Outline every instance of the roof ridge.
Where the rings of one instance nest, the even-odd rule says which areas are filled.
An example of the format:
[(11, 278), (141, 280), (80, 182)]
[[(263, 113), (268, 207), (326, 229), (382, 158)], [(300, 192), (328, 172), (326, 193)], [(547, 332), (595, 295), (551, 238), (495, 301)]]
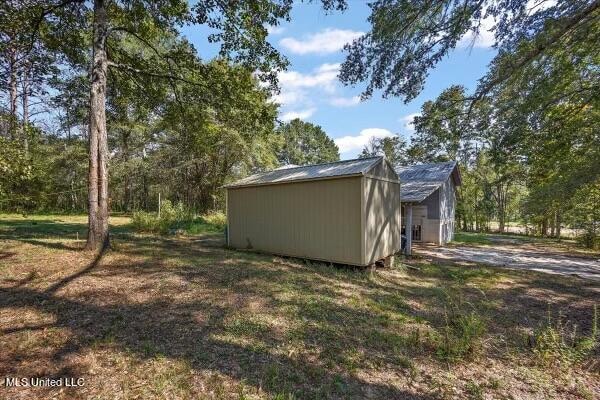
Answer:
[(372, 157), (358, 158), (354, 159), (292, 167), (288, 168), (279, 168), (267, 171), (256, 173), (224, 186), (225, 187), (230, 187), (246, 185), (252, 186), (261, 184), (274, 183), (282, 183), (287, 181), (291, 181), (305, 179), (315, 179), (327, 177), (358, 175), (364, 175), (371, 169), (386, 158), (382, 156), (370, 156)]
[(427, 166), (439, 165), (448, 164), (457, 164), (457, 160), (451, 160), (447, 161), (439, 162), (435, 162), (416, 164), (401, 166), (400, 165), (397, 169), (418, 167)]
[[(288, 168), (285, 170), (294, 170), (292, 169), (311, 167), (326, 165), (340, 164), (342, 163), (354, 161), (361, 161), (371, 159), (383, 158), (383, 156), (369, 156), (371, 157), (359, 158), (352, 159), (346, 160), (342, 160), (331, 162), (321, 163), (302, 165), (297, 166)], [(276, 169), (268, 171), (260, 172), (258, 173), (267, 173), (278, 170)]]

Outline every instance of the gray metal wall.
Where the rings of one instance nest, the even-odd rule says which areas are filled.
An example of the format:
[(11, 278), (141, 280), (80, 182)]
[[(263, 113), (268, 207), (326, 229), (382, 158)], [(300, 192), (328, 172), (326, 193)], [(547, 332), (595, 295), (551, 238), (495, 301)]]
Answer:
[(451, 176), (439, 189), (440, 195), (440, 243), (444, 244), (454, 239), (455, 211), (456, 200), (455, 187)]
[[(451, 175), (445, 182), (428, 197), (413, 208), (413, 225), (421, 224), (422, 228), (422, 241), (430, 243), (443, 244), (453, 240), (455, 224), (456, 189)], [(422, 206), (426, 212), (417, 215), (416, 212), (421, 210)]]
[(419, 204), (427, 206), (427, 218), (432, 219), (440, 219), (440, 190), (438, 187), (435, 191)]

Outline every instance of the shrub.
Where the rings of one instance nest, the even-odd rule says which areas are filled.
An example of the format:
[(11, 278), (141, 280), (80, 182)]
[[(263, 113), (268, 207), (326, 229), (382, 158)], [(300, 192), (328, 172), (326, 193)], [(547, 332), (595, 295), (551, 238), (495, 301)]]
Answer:
[(482, 348), (482, 338), (486, 331), (486, 323), (479, 315), (474, 312), (467, 313), (455, 312), (450, 315), (446, 314), (446, 323), (442, 331), (441, 335), (437, 337), (437, 356), (446, 361), (458, 361), (465, 358), (473, 358)]
[(136, 230), (143, 232), (166, 234), (173, 230), (180, 228), (189, 223), (193, 220), (193, 215), (184, 208), (183, 204), (179, 203), (175, 206), (168, 200), (166, 200), (162, 203), (160, 216), (154, 212), (148, 212), (140, 211), (134, 212), (132, 219), (132, 224)]
[(591, 249), (595, 249), (600, 248), (600, 236), (596, 234), (596, 232), (592, 229), (587, 229), (584, 233), (577, 238), (579, 244), (587, 248)]
[(199, 217), (194, 218), (193, 214), (189, 211), (180, 203), (174, 206), (170, 201), (166, 200), (162, 204), (160, 218), (156, 212), (148, 212), (140, 211), (134, 212), (132, 219), (132, 223), (135, 229), (140, 232), (167, 234), (174, 231), (182, 230), (189, 234), (215, 233), (223, 231), (227, 223), (227, 217), (223, 212), (217, 211), (212, 211)]
[(227, 218), (226, 214), (220, 211), (212, 211), (206, 214), (201, 217), (205, 223), (219, 229), (219, 230), (223, 230), (227, 224)]

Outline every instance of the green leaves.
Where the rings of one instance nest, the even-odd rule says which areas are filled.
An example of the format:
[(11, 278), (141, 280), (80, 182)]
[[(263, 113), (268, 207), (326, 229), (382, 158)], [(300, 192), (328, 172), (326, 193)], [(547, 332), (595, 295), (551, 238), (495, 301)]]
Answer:
[(428, 73), (456, 47), (473, 45), (474, 41), (469, 42), (468, 34), (474, 39), (479, 34), (494, 34), (494, 45), (500, 49), (499, 60), (505, 54), (513, 55), (524, 40), (531, 44), (528, 49), (521, 51), (500, 69), (482, 79), (474, 98), (481, 99), (500, 83), (540, 60), (549, 50), (565, 48), (565, 38), (576, 37), (583, 38), (597, 20), (600, 3), (594, 0), (567, 0), (556, 3), (546, 1), (533, 2), (493, 0), (451, 0), (437, 1), (379, 0), (371, 3), (370, 31), (346, 47), (347, 57), (341, 68), (340, 79), (351, 86), (365, 81), (367, 85), (363, 93), (363, 97), (371, 97), (375, 91), (381, 90), (384, 97), (395, 96), (403, 98), (406, 103), (412, 100), (422, 91)]
[(351, 84), (367, 81), (367, 86), (363, 93), (363, 97), (370, 97), (375, 90), (383, 90), (383, 97), (400, 96), (408, 102), (415, 98), (421, 91), (428, 73), (456, 44), (472, 25), (471, 19), (480, 20), (483, 4), (479, 1), (469, 1), (459, 2), (454, 0), (438, 2), (427, 1), (417, 2), (405, 0), (380, 0), (370, 4), (372, 12), (369, 21), (372, 25), (372, 30), (346, 47), (348, 57), (341, 67), (340, 78), (344, 83)]
[(382, 155), (395, 167), (398, 167), (402, 165), (406, 165), (408, 161), (407, 152), (407, 142), (400, 136), (392, 136), (394, 137), (375, 138), (371, 138), (370, 142), (364, 147), (358, 158), (364, 158)]
[(304, 165), (331, 162), (339, 160), (339, 151), (337, 145), (327, 135), (320, 126), (305, 122), (299, 119), (295, 119), (280, 126), (277, 131), (282, 138), (282, 146), (277, 156), (280, 163), (284, 165)]

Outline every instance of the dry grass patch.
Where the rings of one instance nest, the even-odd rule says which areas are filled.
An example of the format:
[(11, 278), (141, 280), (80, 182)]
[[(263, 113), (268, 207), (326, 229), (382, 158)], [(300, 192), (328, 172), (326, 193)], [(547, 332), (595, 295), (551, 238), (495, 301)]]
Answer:
[(541, 361), (536, 351), (540, 329), (544, 329), (549, 311), (571, 329), (576, 323), (578, 338), (590, 337), (592, 330), (592, 310), (600, 292), (593, 282), (533, 273), (473, 267), (464, 268), (422, 263), (419, 272), (401, 267), (374, 271), (346, 268), (224, 249), (215, 235), (166, 238), (131, 233), (123, 219), (115, 230), (114, 249), (95, 261), (94, 255), (82, 252), (76, 234), (84, 230), (85, 218), (50, 217), (27, 220), (17, 216), (0, 217), (0, 354), (0, 376), (82, 376), (87, 384), (79, 389), (0, 388), (0, 398), (191, 398), (223, 399), (502, 398), (551, 398), (584, 399), (599, 392), (598, 347), (559, 367)]

